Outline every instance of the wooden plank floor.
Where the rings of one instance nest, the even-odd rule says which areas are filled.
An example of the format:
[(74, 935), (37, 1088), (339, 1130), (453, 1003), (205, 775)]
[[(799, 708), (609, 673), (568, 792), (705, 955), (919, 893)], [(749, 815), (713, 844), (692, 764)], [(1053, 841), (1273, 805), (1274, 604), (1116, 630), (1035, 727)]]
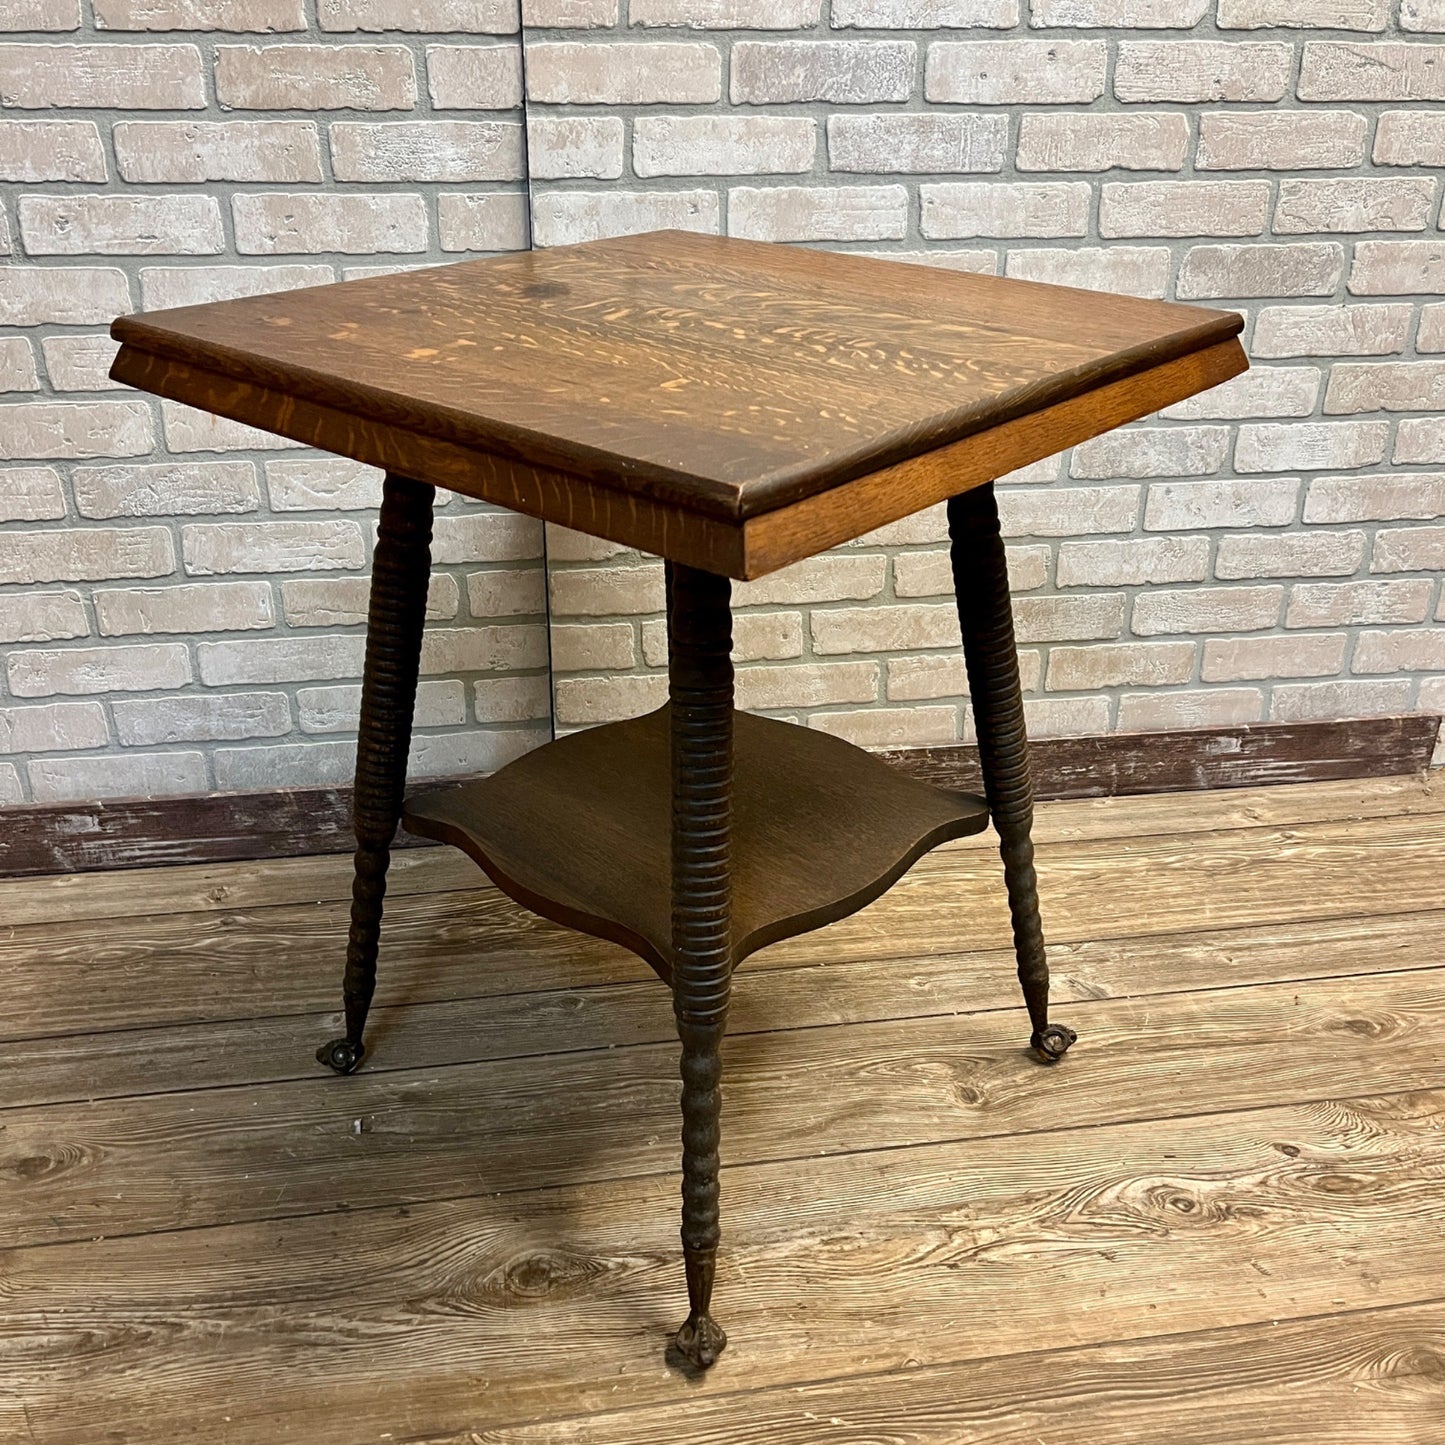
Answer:
[(0, 1440), (8, 1444), (433, 1445), (834, 1445), (1163, 1445), (1440, 1445), (1445, 1421), (1445, 781), (1396, 780), (1050, 804), (1036, 833), (1059, 1016), (1081, 1040), (1052, 1070), (1027, 1057), (999, 871), (987, 837), (947, 846), (854, 919), (761, 952), (740, 971), (726, 1059), (724, 1251), (715, 1306), (732, 1343), (701, 1380), (669, 1366), (662, 1346), (686, 1309), (677, 1241), (676, 1054), (666, 991), (627, 953), (528, 917), (449, 849), (398, 857), (367, 1068), (348, 1080), (322, 1073), (310, 1055), (334, 1031), (350, 862), (323, 858), (0, 882)]

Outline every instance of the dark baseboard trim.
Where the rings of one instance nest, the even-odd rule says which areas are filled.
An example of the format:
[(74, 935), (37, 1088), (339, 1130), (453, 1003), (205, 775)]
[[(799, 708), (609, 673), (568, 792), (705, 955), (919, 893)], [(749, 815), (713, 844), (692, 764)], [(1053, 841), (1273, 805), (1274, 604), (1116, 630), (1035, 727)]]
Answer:
[[(1420, 772), (1429, 765), (1441, 719), (1435, 715), (1256, 725), (1184, 731), (1038, 740), (1031, 747), (1036, 796), (1042, 799), (1217, 789), (1271, 784), (1392, 776)], [(0, 878), (171, 864), (194, 864), (351, 851), (350, 788), (330, 787), (94, 803), (24, 806), (0, 809)], [(981, 787), (976, 748), (965, 745), (891, 751), (880, 755), (911, 774), (945, 786), (976, 791)], [(400, 834), (397, 846), (427, 846), (427, 841)]]

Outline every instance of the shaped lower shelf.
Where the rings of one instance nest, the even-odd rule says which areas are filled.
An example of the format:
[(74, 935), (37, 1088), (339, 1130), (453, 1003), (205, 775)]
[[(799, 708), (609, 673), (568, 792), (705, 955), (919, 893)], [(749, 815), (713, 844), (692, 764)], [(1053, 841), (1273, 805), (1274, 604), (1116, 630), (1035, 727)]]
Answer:
[[(453, 844), (468, 853), (504, 892), (542, 916), (633, 949), (667, 980), (671, 939), (669, 707), (648, 715), (566, 736), (520, 758), (490, 777), (417, 794), (408, 800), (403, 821), (409, 831)], [(838, 920), (878, 899), (921, 855), (945, 841), (982, 831), (989, 814), (983, 798), (918, 782), (846, 741), (815, 730), (739, 712), (735, 713), (732, 860), (734, 961), (770, 943)]]

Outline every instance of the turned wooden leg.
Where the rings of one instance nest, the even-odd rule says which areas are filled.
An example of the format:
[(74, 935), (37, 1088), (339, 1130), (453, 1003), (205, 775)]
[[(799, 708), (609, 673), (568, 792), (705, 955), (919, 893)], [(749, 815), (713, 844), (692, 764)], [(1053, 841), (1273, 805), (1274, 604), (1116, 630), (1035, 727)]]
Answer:
[(375, 986), (376, 964), (390, 850), (402, 809), (429, 580), (434, 487), (397, 475), (386, 475), (372, 573), (352, 817), (357, 841), (350, 928), (343, 985), (346, 1034), (318, 1049), (317, 1059), (342, 1074), (355, 1070), (364, 1055), (363, 1031)]
[(1032, 1026), (1031, 1044), (1041, 1058), (1050, 1061), (1060, 1058), (1077, 1037), (1072, 1030), (1048, 1021), (1049, 975), (1039, 910), (1031, 831), (1033, 803), (1005, 553), (993, 484), (956, 495), (948, 504), (952, 568), (986, 795), (1001, 847), (1019, 975)]
[(726, 1345), (726, 1335), (709, 1314), (719, 1237), (719, 1152), (721, 1055), (732, 971), (729, 837), (731, 817), (733, 672), (731, 661), (730, 582), (725, 578), (679, 565), (668, 565), (668, 609), (670, 660), (672, 819), (671, 878), (674, 1006), (681, 1045), (683, 1130), (682, 1235), (690, 1313), (675, 1337), (681, 1355), (696, 1368), (711, 1366)]

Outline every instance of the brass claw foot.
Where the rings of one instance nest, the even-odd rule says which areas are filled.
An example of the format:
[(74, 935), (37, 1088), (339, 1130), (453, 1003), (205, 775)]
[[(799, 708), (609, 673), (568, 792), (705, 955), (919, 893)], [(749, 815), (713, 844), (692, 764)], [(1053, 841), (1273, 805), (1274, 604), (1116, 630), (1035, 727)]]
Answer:
[(1077, 1036), (1074, 1030), (1058, 1024), (1050, 1024), (1043, 1029), (1034, 1033), (1030, 1044), (1042, 1061), (1051, 1063), (1058, 1061), (1076, 1040)]
[(676, 1333), (675, 1342), (679, 1352), (694, 1368), (703, 1369), (710, 1367), (722, 1352), (727, 1344), (726, 1334), (707, 1312), (699, 1315), (694, 1311)]
[(364, 1044), (343, 1038), (330, 1041), (318, 1049), (316, 1055), (317, 1060), (342, 1075), (351, 1074), (361, 1063), (365, 1051)]

